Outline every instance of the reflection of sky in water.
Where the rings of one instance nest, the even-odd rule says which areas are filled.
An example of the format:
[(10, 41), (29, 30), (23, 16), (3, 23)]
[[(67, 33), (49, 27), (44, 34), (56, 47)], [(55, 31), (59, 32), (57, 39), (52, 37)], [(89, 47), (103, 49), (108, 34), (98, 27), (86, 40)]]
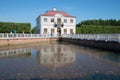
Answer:
[(116, 54), (112, 52), (110, 52), (99, 50), (89, 48), (85, 47), (78, 46), (67, 44), (52, 44), (50, 45), (44, 45), (31, 47), (25, 48), (15, 49), (0, 51), (0, 79), (38, 79), (45, 79), (49, 78), (56, 79), (80, 79), (87, 80), (85, 79), (96, 80), (106, 79), (111, 80), (119, 80), (120, 78), (120, 57), (119, 53)]
[(112, 61), (120, 63), (120, 53), (115, 53), (117, 54), (113, 53), (108, 54), (110, 53), (107, 54), (102, 58), (107, 59), (108, 59)]

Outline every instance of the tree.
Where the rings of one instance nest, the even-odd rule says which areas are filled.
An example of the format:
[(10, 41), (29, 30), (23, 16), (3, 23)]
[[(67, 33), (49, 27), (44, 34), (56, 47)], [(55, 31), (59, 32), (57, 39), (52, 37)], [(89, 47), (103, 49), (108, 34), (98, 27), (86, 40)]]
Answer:
[(20, 23), (6, 22), (0, 22), (0, 33), (9, 33), (13, 31), (11, 30), (14, 30), (18, 33), (22, 33), (24, 31), (26, 33), (31, 33), (31, 24), (29, 23)]
[(36, 26), (32, 28), (31, 32), (33, 33), (37, 33), (37, 31)]
[(84, 25), (88, 25), (99, 26), (120, 26), (120, 20), (112, 19), (102, 20), (101, 18), (98, 20), (86, 20), (82, 21), (75, 26), (80, 27)]

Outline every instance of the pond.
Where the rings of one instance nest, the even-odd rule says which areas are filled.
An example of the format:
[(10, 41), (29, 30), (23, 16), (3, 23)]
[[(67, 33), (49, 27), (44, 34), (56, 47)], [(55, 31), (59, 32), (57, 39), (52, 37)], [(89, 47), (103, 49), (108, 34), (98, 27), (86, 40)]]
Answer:
[(9, 47), (0, 51), (0, 80), (120, 80), (120, 53), (113, 52), (96, 49), (93, 48), (80, 46), (66, 43), (55, 43), (53, 44), (45, 44), (19, 47), (17, 48), (11, 48)]

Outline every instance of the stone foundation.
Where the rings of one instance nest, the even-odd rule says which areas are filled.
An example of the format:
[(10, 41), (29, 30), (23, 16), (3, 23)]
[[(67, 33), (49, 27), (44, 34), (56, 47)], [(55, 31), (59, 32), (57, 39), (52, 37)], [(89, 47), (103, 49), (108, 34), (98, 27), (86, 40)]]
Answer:
[(119, 42), (109, 41), (104, 41), (96, 40), (98, 41), (92, 40), (87, 40), (83, 39), (85, 40), (79, 39), (72, 39), (66, 38), (62, 38), (58, 41), (65, 42), (74, 43), (74, 44), (87, 46), (94, 47), (100, 49), (104, 49), (114, 51), (120, 51), (120, 43)]
[(13, 45), (17, 45), (26, 44), (39, 43), (46, 43), (55, 42), (59, 39), (57, 38), (20, 38), (18, 39), (1, 39), (0, 42), (0, 46), (4, 46)]
[(0, 42), (0, 46), (16, 45), (22, 45), (26, 44), (39, 43), (39, 44), (42, 43), (48, 43), (59, 42), (57, 41), (62, 42), (67, 42), (79, 45), (81, 45), (93, 47), (103, 49), (115, 51), (120, 51), (120, 43), (119, 42), (109, 41), (104, 41), (96, 40), (98, 41), (93, 40), (89, 40), (83, 39), (84, 40), (80, 39), (76, 39), (64, 38), (22, 38), (18, 39), (1, 39)]

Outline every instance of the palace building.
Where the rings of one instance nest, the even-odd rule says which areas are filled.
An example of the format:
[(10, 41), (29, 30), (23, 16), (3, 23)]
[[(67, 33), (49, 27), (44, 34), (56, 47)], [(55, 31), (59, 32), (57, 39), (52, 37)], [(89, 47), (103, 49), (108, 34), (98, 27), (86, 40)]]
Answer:
[(75, 34), (76, 32), (76, 17), (74, 16), (72, 16), (63, 11), (57, 11), (56, 8), (53, 8), (53, 10), (49, 10), (45, 12), (45, 13), (38, 16), (36, 20), (37, 26), (37, 33), (41, 34), (42, 35), (46, 35), (44, 34), (51, 35), (56, 35), (71, 34)]

